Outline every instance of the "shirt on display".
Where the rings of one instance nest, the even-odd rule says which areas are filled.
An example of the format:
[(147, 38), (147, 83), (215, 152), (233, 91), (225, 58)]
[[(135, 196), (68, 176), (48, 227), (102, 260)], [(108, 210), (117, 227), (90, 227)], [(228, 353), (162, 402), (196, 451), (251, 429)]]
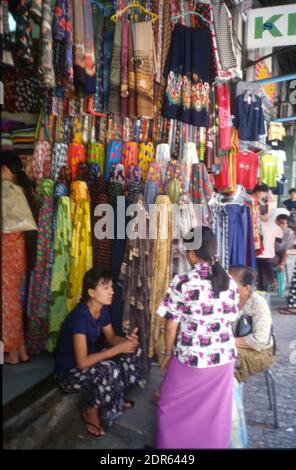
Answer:
[(238, 130), (238, 135), (240, 140), (247, 141), (259, 141), (259, 135), (265, 135), (265, 127), (264, 116), (262, 106), (262, 101), (260, 97), (254, 94), (250, 99), (245, 95), (241, 95), (236, 98), (236, 116), (235, 125)]
[(276, 156), (272, 154), (266, 154), (261, 157), (260, 168), (260, 177), (262, 182), (268, 185), (268, 186), (272, 188), (277, 186), (277, 179), (280, 175), (279, 176), (278, 160), (277, 156)]
[(237, 184), (243, 185), (247, 189), (253, 189), (257, 182), (257, 175), (259, 164), (258, 159), (258, 155), (253, 152), (250, 151), (246, 152), (239, 152), (236, 156), (236, 162)]
[(282, 140), (286, 135), (286, 132), (282, 122), (270, 122), (268, 133), (268, 137), (270, 141), (278, 139), (278, 140)]
[(284, 175), (284, 163), (286, 160), (286, 152), (282, 150), (272, 150), (271, 153), (272, 154), (276, 156), (278, 160), (278, 172), (280, 176), (283, 175)]

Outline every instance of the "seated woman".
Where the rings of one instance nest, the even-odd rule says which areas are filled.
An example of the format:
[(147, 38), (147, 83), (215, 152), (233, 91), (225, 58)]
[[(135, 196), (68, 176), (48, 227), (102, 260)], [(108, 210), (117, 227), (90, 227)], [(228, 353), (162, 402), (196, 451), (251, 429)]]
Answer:
[[(124, 399), (124, 388), (140, 383), (140, 359), (141, 351), (138, 347), (137, 328), (133, 331), (131, 335), (126, 337), (116, 336), (111, 324), (107, 306), (112, 304), (113, 291), (111, 275), (100, 267), (90, 269), (85, 275), (83, 282), (83, 292), (81, 301), (76, 307), (66, 318), (62, 326), (57, 347), (55, 371), (58, 383), (65, 392), (76, 392), (85, 389), (89, 390), (89, 406), (82, 412), (82, 418), (86, 425), (86, 430), (91, 434), (97, 437), (103, 436), (105, 432), (102, 426), (99, 412), (100, 408), (105, 408), (108, 420), (113, 420), (126, 408), (130, 408), (134, 403)], [(102, 332), (111, 348), (98, 352), (97, 342)]]
[(238, 368), (234, 374), (238, 381), (246, 381), (249, 376), (265, 370), (270, 367), (273, 361), (273, 356), (272, 317), (269, 307), (265, 299), (254, 291), (257, 279), (257, 272), (252, 268), (247, 266), (240, 265), (231, 267), (229, 273), (236, 282), (238, 286), (239, 296), (239, 304), (240, 312), (234, 324), (234, 331), (236, 331), (237, 324), (242, 313), (249, 315), (252, 319), (252, 333), (243, 337), (236, 337), (235, 340), (238, 351)]

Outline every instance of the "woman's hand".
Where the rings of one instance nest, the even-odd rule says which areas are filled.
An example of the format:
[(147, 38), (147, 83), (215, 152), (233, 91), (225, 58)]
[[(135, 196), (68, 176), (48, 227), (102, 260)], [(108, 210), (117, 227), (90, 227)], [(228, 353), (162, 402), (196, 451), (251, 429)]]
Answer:
[(116, 346), (118, 349), (119, 353), (127, 354), (131, 353), (134, 353), (137, 347), (137, 343), (134, 341), (129, 340), (131, 339), (126, 339)]
[(161, 364), (160, 365), (160, 370), (163, 371), (166, 369), (172, 357), (172, 355), (168, 356), (166, 354), (162, 360)]
[(130, 341), (135, 342), (137, 346), (139, 343), (139, 338), (137, 332), (138, 332), (138, 328), (134, 328), (134, 329), (131, 334), (132, 335), (127, 335), (126, 338)]

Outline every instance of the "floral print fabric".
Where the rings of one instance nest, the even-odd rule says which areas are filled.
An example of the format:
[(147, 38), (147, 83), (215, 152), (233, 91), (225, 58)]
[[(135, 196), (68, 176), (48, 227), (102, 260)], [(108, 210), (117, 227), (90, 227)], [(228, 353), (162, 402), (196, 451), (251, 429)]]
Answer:
[(232, 363), (236, 356), (236, 352), (231, 323), (235, 320), (238, 312), (238, 292), (236, 283), (230, 278), (229, 289), (220, 293), (219, 298), (215, 298), (211, 283), (211, 267), (205, 263), (197, 263), (190, 272), (175, 276), (157, 312), (160, 317), (180, 323), (180, 327), (174, 354), (179, 361), (192, 367), (205, 368)]

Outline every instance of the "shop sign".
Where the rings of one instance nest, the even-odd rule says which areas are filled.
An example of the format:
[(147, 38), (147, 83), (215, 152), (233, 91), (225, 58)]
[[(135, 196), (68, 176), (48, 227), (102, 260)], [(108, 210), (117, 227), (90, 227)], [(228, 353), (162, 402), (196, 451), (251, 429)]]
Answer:
[(296, 44), (296, 4), (292, 5), (279, 6), (267, 8), (253, 9), (249, 12), (246, 31), (246, 41), (248, 49), (283, 46)]

